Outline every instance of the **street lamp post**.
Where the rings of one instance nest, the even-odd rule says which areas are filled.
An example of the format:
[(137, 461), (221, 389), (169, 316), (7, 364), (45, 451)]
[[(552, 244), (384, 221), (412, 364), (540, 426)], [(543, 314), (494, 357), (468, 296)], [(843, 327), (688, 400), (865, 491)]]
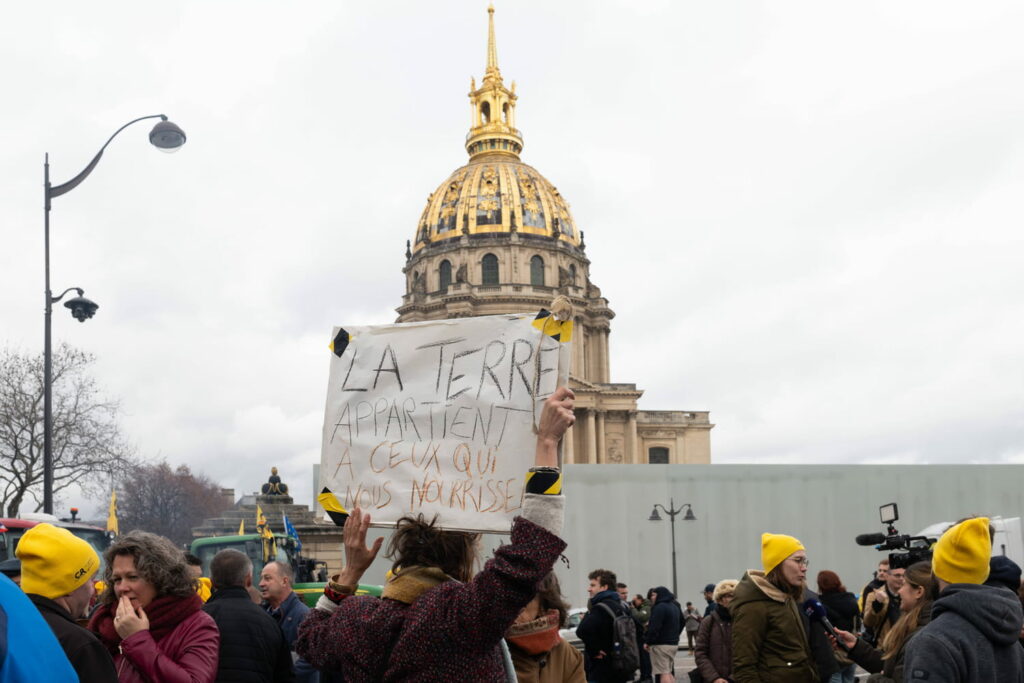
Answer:
[(674, 522), (676, 516), (685, 510), (683, 521), (695, 521), (696, 518), (689, 503), (683, 504), (678, 510), (674, 505), (674, 499), (670, 499), (670, 506), (666, 509), (663, 505), (656, 503), (653, 508), (648, 521), (663, 521), (657, 510), (659, 509), (670, 517), (671, 532), (672, 566), (673, 592), (678, 598), (677, 581), (677, 564), (675, 534)]
[(52, 405), (52, 358), (51, 321), (53, 304), (58, 303), (70, 291), (75, 290), (79, 295), (63, 304), (69, 308), (74, 318), (82, 322), (92, 317), (98, 308), (97, 304), (84, 297), (84, 289), (77, 287), (68, 288), (58, 296), (53, 296), (50, 281), (50, 246), (49, 241), (51, 200), (72, 190), (88, 177), (100, 160), (107, 146), (122, 130), (139, 121), (156, 118), (162, 119), (150, 132), (150, 142), (162, 151), (174, 152), (186, 142), (186, 135), (181, 129), (161, 114), (141, 117), (128, 122), (115, 131), (83, 170), (70, 180), (57, 186), (50, 186), (48, 152), (44, 158), (44, 252), (45, 274), (44, 371), (44, 484), (43, 511), (53, 514)]

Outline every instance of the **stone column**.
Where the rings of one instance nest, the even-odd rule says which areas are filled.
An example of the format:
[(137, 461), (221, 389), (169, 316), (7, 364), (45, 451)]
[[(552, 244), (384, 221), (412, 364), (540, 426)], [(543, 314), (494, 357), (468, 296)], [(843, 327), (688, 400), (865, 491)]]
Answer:
[(587, 414), (587, 463), (596, 465), (597, 461), (595, 411), (591, 408)]
[(610, 382), (609, 353), (608, 342), (609, 330), (606, 328), (601, 330), (599, 336), (600, 344), (599, 348), (600, 352), (600, 382)]
[(640, 446), (637, 431), (637, 419), (635, 411), (629, 411), (628, 415), (626, 435), (627, 445), (626, 444), (628, 462), (637, 463), (641, 463), (646, 462), (646, 458), (640, 453)]
[(583, 379), (587, 379), (585, 371), (585, 364), (583, 359), (584, 331), (581, 318), (577, 316), (574, 320), (574, 327), (572, 343), (572, 349), (573, 361), (571, 367), (571, 372), (576, 376)]
[(598, 462), (604, 463), (608, 462), (606, 446), (605, 421), (605, 414), (603, 410), (596, 413), (596, 447)]
[(669, 462), (680, 464), (686, 463), (685, 440), (685, 432), (678, 432), (676, 438), (676, 445), (675, 452)]

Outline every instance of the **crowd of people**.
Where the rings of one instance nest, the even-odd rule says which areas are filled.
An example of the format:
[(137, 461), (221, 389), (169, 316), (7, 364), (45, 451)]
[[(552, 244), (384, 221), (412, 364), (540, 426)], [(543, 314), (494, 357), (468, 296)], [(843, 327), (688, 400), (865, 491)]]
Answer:
[[(974, 517), (962, 520), (945, 532), (932, 549), (931, 559), (909, 563), (905, 555), (896, 567), (884, 559), (858, 599), (832, 570), (820, 570), (816, 576), (817, 593), (808, 586), (809, 553), (799, 540), (786, 534), (762, 534), (761, 569), (749, 569), (739, 580), (729, 579), (705, 586), (706, 609), (702, 615), (688, 601), (684, 608), (667, 588), (660, 586), (630, 598), (628, 587), (606, 568), (589, 574), (589, 609), (576, 632), (584, 646), (588, 683), (622, 683), (635, 680), (671, 683), (684, 673), (695, 683), (853, 683), (860, 668), (867, 672), (866, 683), (958, 682), (963, 683), (1023, 683), (1024, 677), (1024, 593), (1020, 566), (1004, 556), (991, 556), (992, 529), (987, 518)], [(635, 672), (618, 667), (616, 649), (626, 646), (625, 639), (614, 640), (613, 619), (628, 614), (635, 624), (636, 638), (643, 646)], [(696, 666), (688, 672), (675, 672), (674, 663), (684, 629)]]
[[(1024, 618), (1020, 568), (1005, 557), (991, 557), (992, 532), (986, 518), (966, 518), (943, 533), (927, 562), (883, 564), (858, 599), (832, 570), (818, 571), (815, 594), (808, 585), (809, 550), (792, 535), (764, 533), (761, 542), (761, 567), (705, 586), (703, 611), (662, 585), (635, 594), (607, 568), (588, 573), (589, 608), (577, 627), (582, 653), (559, 636), (570, 608), (552, 569), (567, 546), (561, 537), (564, 513), (557, 445), (574, 420), (572, 391), (562, 388), (546, 400), (537, 430), (534, 466), (528, 471), (522, 511), (513, 523), (510, 537), (479, 570), (480, 534), (447, 530), (421, 515), (400, 519), (385, 551), (382, 538), (367, 544), (370, 515), (356, 508), (344, 526), (344, 568), (330, 579), (312, 610), (294, 593), (292, 566), (271, 561), (255, 576), (251, 558), (231, 548), (217, 553), (205, 578), (200, 563), (163, 537), (137, 530), (118, 537), (100, 558), (90, 545), (64, 529), (43, 522), (25, 532), (17, 548), (16, 582), (0, 575), (0, 681), (58, 681), (180, 683), (239, 681), (323, 683), (509, 681), (536, 683), (671, 683), (682, 677), (697, 683), (851, 683), (859, 667), (869, 672), (869, 683), (1024, 683)], [(382, 550), (392, 565), (380, 597), (356, 595), (360, 580)], [(696, 667), (684, 673), (674, 670), (684, 633)]]

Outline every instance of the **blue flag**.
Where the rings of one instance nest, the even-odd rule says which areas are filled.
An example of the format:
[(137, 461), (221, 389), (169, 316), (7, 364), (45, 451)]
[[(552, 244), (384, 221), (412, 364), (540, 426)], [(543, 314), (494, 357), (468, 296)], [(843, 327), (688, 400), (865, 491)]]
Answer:
[(283, 521), (285, 529), (285, 533), (295, 541), (296, 552), (302, 551), (301, 550), (302, 545), (297, 531), (286, 515), (283, 516)]

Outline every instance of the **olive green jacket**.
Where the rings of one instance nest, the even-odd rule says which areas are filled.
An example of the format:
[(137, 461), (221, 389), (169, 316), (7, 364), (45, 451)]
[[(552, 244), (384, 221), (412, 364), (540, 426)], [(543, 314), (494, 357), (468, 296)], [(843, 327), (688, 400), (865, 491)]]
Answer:
[(813, 659), (803, 618), (795, 601), (768, 581), (762, 571), (748, 570), (736, 588), (729, 610), (733, 616), (732, 641), (733, 670), (731, 675), (736, 683), (819, 683), (819, 678)]
[(631, 599), (629, 603), (630, 611), (634, 619), (636, 619), (645, 629), (650, 618), (651, 609), (652, 607), (650, 601), (644, 600), (639, 608), (635, 606)]

